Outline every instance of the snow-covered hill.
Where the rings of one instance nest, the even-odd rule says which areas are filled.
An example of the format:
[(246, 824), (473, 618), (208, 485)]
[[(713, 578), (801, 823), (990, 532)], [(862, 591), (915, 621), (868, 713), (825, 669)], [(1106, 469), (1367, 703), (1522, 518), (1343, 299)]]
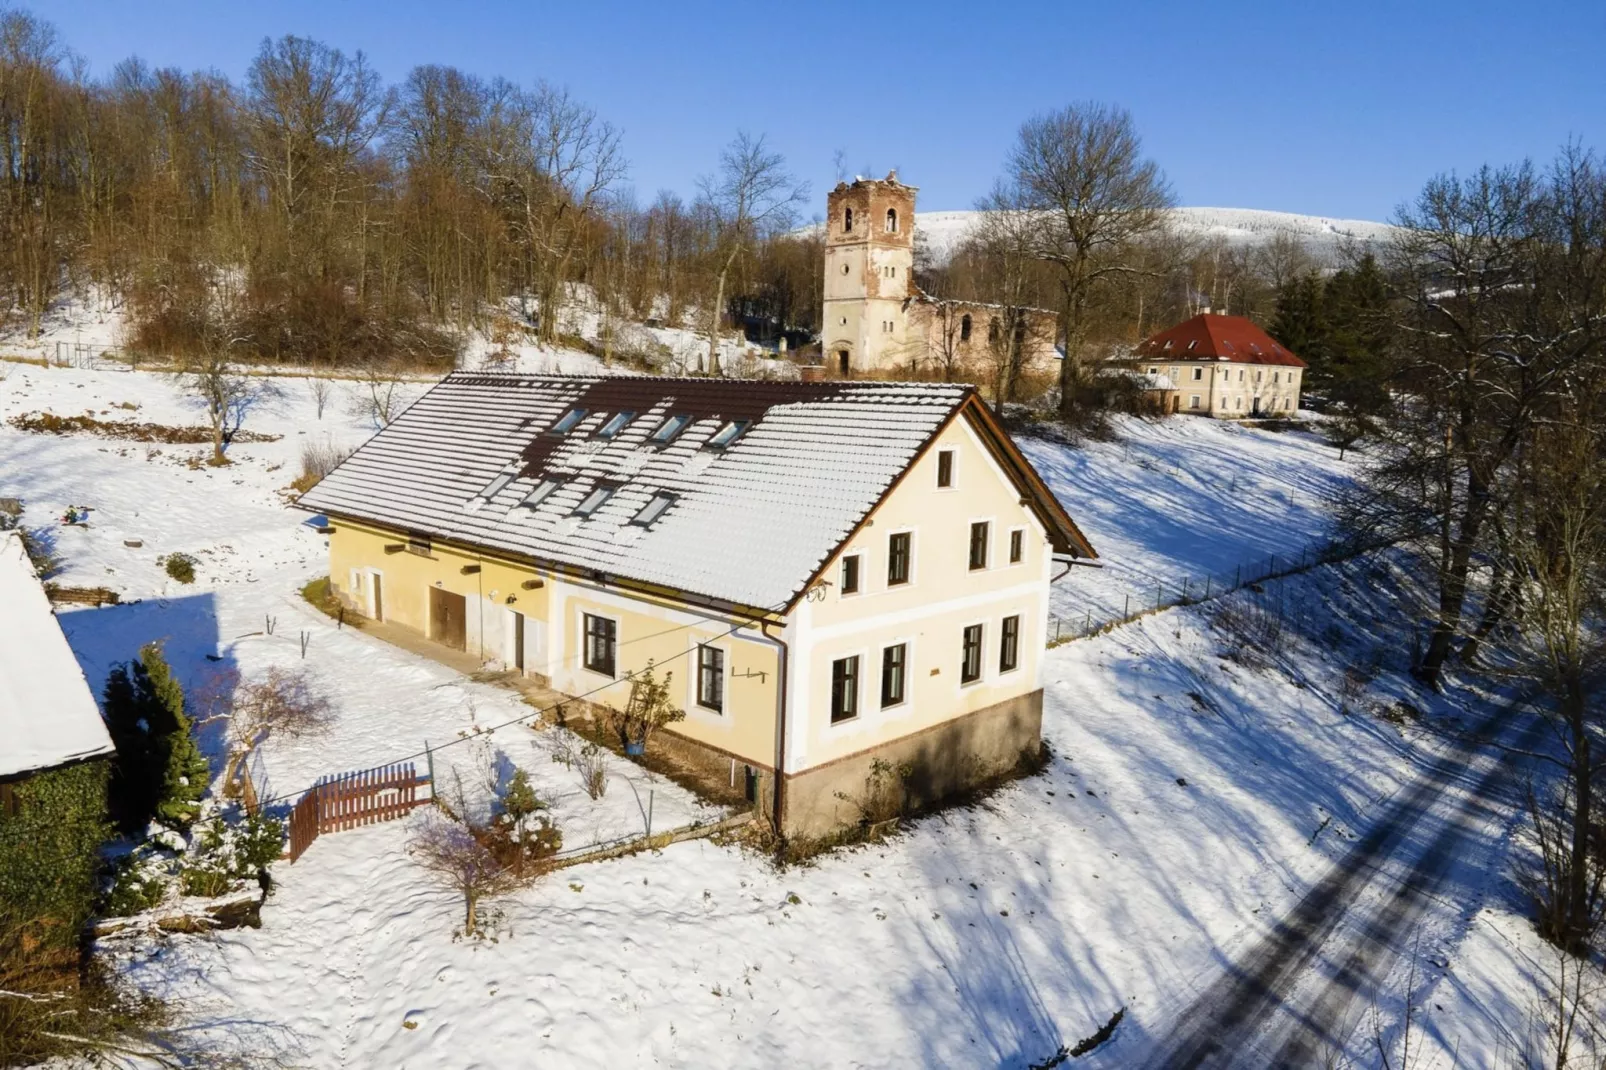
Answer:
[[(1173, 210), (1173, 227), (1187, 236), (1203, 240), (1222, 239), (1232, 244), (1262, 245), (1280, 234), (1300, 240), (1317, 260), (1332, 260), (1346, 242), (1381, 243), (1394, 229), (1388, 224), (1364, 220), (1343, 219), (1255, 209), (1202, 207), (1182, 207)], [(936, 211), (916, 213), (916, 235), (924, 235), (934, 257), (940, 262), (946, 260), (982, 214), (976, 211)]]

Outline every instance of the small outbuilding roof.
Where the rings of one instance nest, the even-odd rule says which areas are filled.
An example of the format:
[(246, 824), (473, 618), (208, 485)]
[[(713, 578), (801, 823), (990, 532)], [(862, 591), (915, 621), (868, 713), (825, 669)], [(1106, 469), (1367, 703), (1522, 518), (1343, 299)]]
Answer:
[(1138, 358), (1150, 360), (1213, 360), (1237, 363), (1284, 366), (1306, 368), (1306, 363), (1273, 339), (1246, 317), (1210, 314), (1206, 312), (1152, 336), (1139, 345), (1136, 351)]
[(59, 626), (45, 592), (17, 531), (0, 532), (0, 630), (0, 778), (11, 778), (109, 754), (115, 751), (90, 688)]
[(444, 379), (307, 493), (297, 503), (303, 508), (343, 518), (668, 588), (747, 607), (779, 610), (789, 606), (943, 426), (964, 412), (1063, 553), (1091, 558), (1095, 553), (1042, 481), (966, 385), (881, 382), (783, 382), (645, 377), (576, 377), (454, 373)]

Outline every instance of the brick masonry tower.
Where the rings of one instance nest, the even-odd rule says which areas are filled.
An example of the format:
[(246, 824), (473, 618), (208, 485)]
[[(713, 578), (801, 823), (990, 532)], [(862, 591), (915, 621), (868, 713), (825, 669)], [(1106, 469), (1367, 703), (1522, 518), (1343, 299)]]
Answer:
[(826, 375), (847, 378), (855, 373), (892, 367), (907, 361), (911, 343), (907, 308), (912, 289), (914, 207), (917, 188), (900, 183), (894, 171), (882, 179), (857, 179), (852, 183), (840, 183), (827, 195), (823, 343)]

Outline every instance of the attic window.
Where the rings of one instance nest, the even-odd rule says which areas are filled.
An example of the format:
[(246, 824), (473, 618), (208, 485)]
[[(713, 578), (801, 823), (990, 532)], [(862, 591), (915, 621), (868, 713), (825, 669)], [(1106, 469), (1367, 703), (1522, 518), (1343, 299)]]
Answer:
[(549, 433), (562, 435), (569, 432), (587, 416), (587, 410), (580, 408), (570, 410), (553, 425)]
[(1195, 348), (1197, 344), (1197, 340), (1190, 340), (1188, 343), (1186, 348), (1191, 351)]
[(1165, 351), (1171, 349), (1173, 344), (1171, 340), (1167, 340), (1162, 347)]
[(726, 423), (709, 439), (707, 444), (709, 448), (718, 449), (725, 449), (735, 441), (750, 426), (750, 421), (744, 420), (734, 420)]
[(691, 421), (691, 415), (681, 413), (672, 415), (663, 421), (650, 438), (651, 443), (660, 445), (669, 443), (677, 437)]
[(1235, 352), (1235, 348), (1232, 342), (1223, 340), (1222, 344), (1223, 348), (1230, 352)]
[(519, 504), (523, 507), (533, 509), (561, 485), (559, 481), (551, 479), (542, 479), (522, 500)]
[(587, 495), (575, 509), (572, 515), (584, 517), (589, 517), (614, 495), (616, 487), (600, 483)]
[(470, 500), (467, 506), (470, 510), (476, 509), (491, 499), (508, 485), (518, 475), (518, 465), (504, 468), (479, 492)]
[(1259, 354), (1261, 351), (1257, 343), (1250, 342), (1249, 346), (1251, 351), (1256, 354)]
[(676, 496), (666, 492), (656, 493), (634, 518), (629, 523), (644, 527), (649, 526), (661, 516), (676, 500)]
[(616, 437), (634, 418), (636, 414), (632, 411), (621, 411), (610, 417), (602, 427), (596, 433), (599, 438), (610, 439)]

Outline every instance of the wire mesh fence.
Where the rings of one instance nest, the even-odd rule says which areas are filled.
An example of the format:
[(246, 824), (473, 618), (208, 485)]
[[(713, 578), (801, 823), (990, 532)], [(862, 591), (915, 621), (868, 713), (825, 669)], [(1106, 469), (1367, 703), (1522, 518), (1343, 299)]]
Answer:
[(1081, 617), (1050, 614), (1046, 638), (1049, 646), (1094, 635), (1163, 609), (1208, 601), (1256, 584), (1303, 571), (1314, 566), (1344, 559), (1387, 544), (1383, 542), (1359, 542), (1354, 539), (1326, 539), (1313, 541), (1300, 548), (1245, 560), (1229, 570), (1185, 575), (1179, 580), (1155, 580), (1152, 586), (1145, 585), (1126, 594), (1121, 612), (1115, 613), (1089, 607)]

